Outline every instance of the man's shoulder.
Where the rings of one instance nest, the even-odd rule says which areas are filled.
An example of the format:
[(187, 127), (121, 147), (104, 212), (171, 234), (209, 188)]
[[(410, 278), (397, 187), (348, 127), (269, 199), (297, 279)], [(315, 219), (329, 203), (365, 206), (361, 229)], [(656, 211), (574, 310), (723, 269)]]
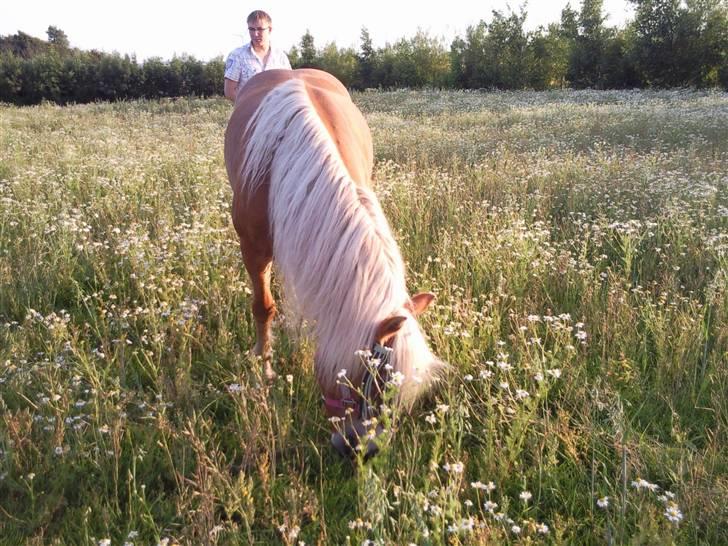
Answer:
[(242, 56), (246, 54), (248, 49), (249, 49), (249, 44), (244, 44), (244, 45), (237, 48), (233, 50), (228, 54), (228, 58), (236, 58)]

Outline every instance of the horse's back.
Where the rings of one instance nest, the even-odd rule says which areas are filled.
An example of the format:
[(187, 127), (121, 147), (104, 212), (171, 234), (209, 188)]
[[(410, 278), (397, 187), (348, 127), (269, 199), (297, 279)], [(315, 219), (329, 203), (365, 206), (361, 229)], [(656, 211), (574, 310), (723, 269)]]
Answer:
[(245, 148), (246, 128), (267, 95), (278, 86), (292, 79), (302, 80), (311, 102), (323, 124), (326, 128), (352, 178), (360, 185), (369, 185), (371, 181), (373, 156), (370, 132), (365, 120), (358, 108), (353, 104), (346, 88), (333, 76), (325, 72), (313, 69), (283, 70), (264, 71), (250, 79), (241, 89), (232, 115), (227, 128), (225, 142), (225, 155), (228, 174), (233, 185), (240, 170)]

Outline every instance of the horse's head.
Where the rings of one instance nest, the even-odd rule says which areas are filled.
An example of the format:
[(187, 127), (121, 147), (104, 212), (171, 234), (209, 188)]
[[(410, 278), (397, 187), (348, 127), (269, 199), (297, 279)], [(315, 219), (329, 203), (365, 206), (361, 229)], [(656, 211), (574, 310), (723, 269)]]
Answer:
[[(352, 455), (351, 449), (360, 444), (363, 437), (367, 435), (368, 439), (363, 445), (365, 457), (373, 455), (377, 450), (372, 434), (376, 436), (382, 431), (382, 425), (370, 419), (378, 415), (386, 384), (391, 382), (399, 387), (397, 401), (406, 407), (411, 406), (417, 396), (431, 381), (434, 375), (443, 363), (432, 354), (416, 318), (429, 307), (436, 297), (431, 293), (420, 293), (410, 298), (397, 310), (384, 319), (377, 325), (370, 353), (372, 361), (368, 365), (357, 394), (346, 387), (342, 387), (342, 400), (325, 399), (328, 411), (336, 416), (341, 411), (348, 416), (343, 428), (332, 433), (332, 442), (339, 452), (345, 455)], [(349, 406), (351, 413), (346, 413)]]

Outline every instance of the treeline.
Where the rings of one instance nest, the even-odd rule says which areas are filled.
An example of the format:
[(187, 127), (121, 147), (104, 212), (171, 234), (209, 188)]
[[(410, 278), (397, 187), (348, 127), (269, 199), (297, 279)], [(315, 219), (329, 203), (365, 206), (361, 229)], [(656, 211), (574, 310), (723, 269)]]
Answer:
[[(635, 18), (622, 28), (606, 25), (602, 0), (582, 0), (579, 11), (568, 6), (562, 11), (560, 21), (530, 32), (525, 29), (526, 11), (504, 13), (494, 10), (489, 22), (482, 20), (449, 44), (424, 32), (375, 49), (368, 29), (362, 28), (359, 48), (340, 48), (332, 42), (319, 49), (309, 31), (288, 53), (293, 67), (317, 67), (331, 72), (350, 88), (438, 87), (500, 89), (680, 87), (728, 87), (728, 0), (629, 0), (635, 6)], [(156, 58), (140, 63), (133, 57), (70, 48), (67, 36), (57, 27), (49, 27), (47, 42), (22, 33), (0, 39), (0, 101), (32, 105), (46, 99), (60, 103), (194, 95), (207, 96), (222, 94), (224, 65), (222, 57), (206, 62), (185, 55), (166, 61)]]
[(510, 89), (676, 87), (721, 87), (728, 90), (728, 2), (724, 0), (629, 0), (635, 6), (635, 17), (623, 29), (606, 25), (602, 0), (583, 0), (578, 11), (569, 5), (562, 11), (560, 21), (533, 31), (524, 28), (527, 13), (525, 9), (507, 14), (493, 10), (490, 22), (482, 21), (466, 29), (465, 36), (455, 38), (449, 46), (423, 32), (380, 49), (374, 49), (367, 29), (362, 30), (359, 50), (337, 48), (334, 43), (317, 50), (312, 37), (308, 31), (290, 55), (293, 64), (320, 67), (335, 74), (349, 87), (437, 87)]
[(154, 57), (140, 64), (133, 56), (79, 50), (69, 47), (65, 33), (55, 27), (48, 27), (48, 42), (21, 33), (7, 37), (0, 37), (0, 101), (23, 105), (36, 104), (46, 99), (61, 104), (90, 102), (100, 100), (115, 100), (188, 96), (213, 96), (221, 93), (225, 62), (220, 58), (204, 62), (189, 56), (176, 57), (168, 62)]

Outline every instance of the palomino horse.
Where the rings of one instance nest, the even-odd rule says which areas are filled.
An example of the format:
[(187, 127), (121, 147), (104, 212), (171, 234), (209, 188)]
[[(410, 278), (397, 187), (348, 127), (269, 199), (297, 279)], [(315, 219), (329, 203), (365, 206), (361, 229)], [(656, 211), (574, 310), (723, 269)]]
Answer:
[[(367, 124), (342, 84), (329, 74), (315, 69), (264, 71), (250, 80), (241, 88), (225, 135), (225, 156), (227, 171), (234, 195), (232, 209), (233, 222), (239, 237), (243, 260), (252, 281), (257, 340), (252, 352), (264, 358), (267, 375), (274, 375), (270, 366), (271, 347), (270, 326), (276, 309), (269, 287), (272, 261), (283, 278), (284, 293), (304, 319), (311, 323), (316, 344), (315, 371), (328, 416), (342, 418), (347, 424), (343, 435), (333, 432), (332, 440), (339, 451), (351, 453), (348, 449), (366, 429), (361, 420), (369, 413), (360, 390), (371, 376), (358, 351), (371, 348), (383, 360), (378, 369), (384, 374), (384, 367), (401, 382), (398, 400), (408, 406), (430, 381), (441, 363), (431, 352), (415, 317), (429, 305), (434, 296), (428, 292), (409, 297), (405, 284), (405, 269), (401, 255), (371, 186), (373, 155), (371, 137)], [(366, 450), (376, 450), (369, 441)]]

